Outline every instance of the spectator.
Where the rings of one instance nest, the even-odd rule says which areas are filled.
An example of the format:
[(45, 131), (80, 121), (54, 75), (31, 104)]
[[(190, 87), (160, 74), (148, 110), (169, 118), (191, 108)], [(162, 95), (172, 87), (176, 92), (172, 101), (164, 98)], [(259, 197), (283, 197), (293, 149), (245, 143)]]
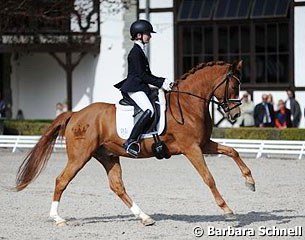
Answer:
[(242, 103), (240, 107), (241, 112), (241, 116), (238, 119), (238, 123), (240, 127), (250, 127), (254, 126), (254, 119), (253, 115), (254, 111), (254, 106), (253, 102), (249, 99), (249, 95), (248, 93), (244, 93), (241, 101)]
[(68, 111), (68, 107), (66, 103), (63, 103), (62, 106), (63, 107), (62, 110), (63, 112), (67, 112)]
[(274, 106), (273, 95), (271, 94), (266, 95), (268, 96), (267, 102), (273, 106)]
[(290, 90), (287, 90), (288, 99), (286, 101), (286, 106), (291, 112), (291, 117), (292, 127), (298, 127), (300, 123), (301, 117), (301, 111), (299, 103), (295, 100), (295, 95), (294, 91)]
[(4, 100), (3, 98), (2, 100), (2, 96), (0, 92), (0, 118), (5, 118), (6, 116), (6, 104)]
[(24, 120), (24, 115), (22, 110), (20, 108), (17, 112), (16, 119), (19, 120)]
[(285, 103), (283, 100), (279, 100), (278, 105), (278, 111), (275, 112), (275, 126), (278, 128), (288, 128), (292, 127), (291, 117), (291, 113), (289, 109), (286, 108)]
[(63, 104), (59, 102), (56, 104), (56, 117), (62, 113), (64, 112), (63, 109)]
[(274, 127), (274, 111), (273, 106), (269, 103), (267, 102), (268, 98), (268, 96), (267, 94), (263, 94), (262, 97), (262, 103), (257, 104), (254, 109), (254, 114), (255, 126), (260, 127)]

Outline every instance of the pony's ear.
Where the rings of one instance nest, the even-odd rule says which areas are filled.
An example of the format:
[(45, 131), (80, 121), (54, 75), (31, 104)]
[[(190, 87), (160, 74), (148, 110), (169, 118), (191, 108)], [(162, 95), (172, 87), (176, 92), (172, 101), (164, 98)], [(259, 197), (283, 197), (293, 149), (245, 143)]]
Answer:
[(237, 71), (241, 71), (242, 68), (243, 60), (240, 60), (237, 65), (236, 68)]
[(235, 71), (239, 71), (237, 72), (241, 71), (243, 61), (241, 60), (239, 61), (235, 61), (232, 63), (231, 70), (235, 72)]

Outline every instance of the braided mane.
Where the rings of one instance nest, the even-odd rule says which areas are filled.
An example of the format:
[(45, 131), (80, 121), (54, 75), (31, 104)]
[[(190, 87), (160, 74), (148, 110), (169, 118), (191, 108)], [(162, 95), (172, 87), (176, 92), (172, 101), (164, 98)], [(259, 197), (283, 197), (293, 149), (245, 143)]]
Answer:
[(186, 73), (185, 73), (181, 76), (180, 80), (184, 80), (189, 76), (199, 70), (209, 66), (219, 65), (223, 65), (227, 64), (223, 61), (212, 61), (205, 63), (201, 63), (194, 67)]

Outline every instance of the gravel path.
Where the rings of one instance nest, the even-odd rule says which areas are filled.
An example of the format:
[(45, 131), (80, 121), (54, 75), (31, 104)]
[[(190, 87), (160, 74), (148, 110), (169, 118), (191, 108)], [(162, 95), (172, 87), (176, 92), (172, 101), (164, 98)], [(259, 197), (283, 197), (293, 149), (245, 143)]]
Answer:
[[(237, 220), (231, 222), (225, 221), (211, 194), (191, 165), (183, 156), (175, 156), (169, 160), (157, 161), (153, 159), (141, 160), (121, 159), (126, 189), (137, 204), (158, 222), (152, 227), (144, 227), (132, 216), (129, 210), (109, 189), (105, 172), (101, 165), (95, 160), (91, 160), (73, 181), (63, 195), (60, 211), (60, 215), (68, 221), (68, 226), (60, 228), (56, 227), (48, 218), (55, 178), (63, 168), (67, 156), (63, 153), (56, 153), (52, 156), (46, 169), (38, 179), (24, 191), (17, 193), (0, 189), (0, 239), (84, 239), (88, 240), (103, 239), (197, 239), (193, 233), (193, 228), (197, 226), (205, 230), (205, 235), (200, 239), (266, 239), (258, 234), (259, 226), (286, 228), (302, 226), (303, 237), (284, 237), (280, 239), (304, 239), (305, 233), (305, 216), (304, 203), (305, 181), (305, 160), (262, 159), (246, 158), (245, 161), (251, 169), (256, 180), (257, 191), (253, 193), (244, 186), (244, 181), (233, 161), (226, 157), (206, 156), (207, 162), (213, 174), (219, 189), (229, 205), (236, 213)], [(21, 152), (13, 154), (7, 151), (0, 150), (0, 186), (13, 186), (15, 175), (25, 153)], [(250, 237), (225, 236), (206, 236), (208, 227), (227, 228), (233, 226), (239, 229), (255, 229), (255, 236)], [(274, 239), (277, 237), (267, 237), (267, 239)]]

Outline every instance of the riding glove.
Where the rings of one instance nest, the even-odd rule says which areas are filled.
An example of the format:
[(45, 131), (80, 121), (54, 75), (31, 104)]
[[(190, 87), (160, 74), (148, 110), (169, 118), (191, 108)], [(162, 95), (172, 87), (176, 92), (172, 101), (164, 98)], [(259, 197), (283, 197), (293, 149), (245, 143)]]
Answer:
[(174, 84), (174, 81), (173, 80), (165, 79), (163, 83), (162, 88), (163, 89), (166, 91), (170, 91), (172, 88)]

